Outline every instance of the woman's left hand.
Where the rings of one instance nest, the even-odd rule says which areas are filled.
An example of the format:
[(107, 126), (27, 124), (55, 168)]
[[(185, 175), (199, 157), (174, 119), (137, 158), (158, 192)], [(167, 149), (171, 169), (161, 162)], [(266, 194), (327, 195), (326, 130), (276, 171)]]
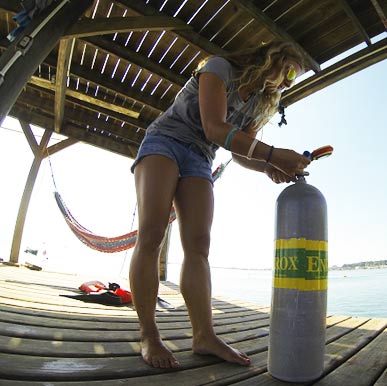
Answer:
[(268, 164), (265, 168), (264, 172), (272, 181), (278, 184), (281, 183), (288, 183), (292, 181), (294, 182), (296, 178), (293, 178), (284, 173), (278, 169)]

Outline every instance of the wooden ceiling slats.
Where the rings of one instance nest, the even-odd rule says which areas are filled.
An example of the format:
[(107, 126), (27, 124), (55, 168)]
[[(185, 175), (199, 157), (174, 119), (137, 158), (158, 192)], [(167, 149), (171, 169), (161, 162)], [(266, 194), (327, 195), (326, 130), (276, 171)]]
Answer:
[[(111, 121), (107, 124), (103, 116), (99, 118), (94, 112), (83, 109), (74, 108), (72, 104), (66, 106), (66, 117), (67, 115), (66, 124), (70, 123), (81, 126), (86, 122), (89, 127), (104, 131), (116, 136), (124, 138), (130, 133), (132, 136), (137, 138), (137, 141), (128, 139), (127, 142), (135, 146), (139, 146), (142, 136), (137, 135), (135, 128), (130, 129), (129, 131), (127, 127), (123, 127), (119, 124), (115, 124)], [(18, 105), (23, 104), (35, 110), (43, 113), (47, 116), (51, 115), (53, 110), (54, 102), (50, 95), (43, 103), (41, 98), (37, 98), (33, 96), (33, 93), (22, 93), (18, 101)]]
[[(82, 119), (89, 119), (86, 122), (90, 123), (90, 119), (94, 119), (99, 113), (109, 116), (119, 122), (119, 125), (126, 123), (135, 130), (132, 133), (133, 136), (135, 131), (136, 133), (138, 128), (144, 130), (150, 122), (145, 122), (140, 119), (134, 119), (118, 109), (118, 106), (115, 107), (115, 110), (109, 109), (105, 105), (100, 103), (97, 105), (84, 98), (80, 99), (74, 92), (68, 91), (67, 101), (70, 102), (67, 106), (71, 106), (71, 110), (77, 107), (82, 107), (82, 109), (78, 109), (74, 116), (78, 118), (77, 123), (81, 125)], [(34, 99), (47, 99), (50, 107), (53, 99), (50, 88), (45, 88), (45, 83), (33, 83), (31, 95), (35, 95)], [(33, 100), (29, 100), (31, 108), (39, 109), (45, 112), (45, 114), (50, 114), (50, 109), (46, 106), (30, 102)], [(19, 98), (22, 103), (28, 103), (27, 98), (30, 94), (25, 93), (24, 97)], [(75, 122), (75, 118), (70, 119), (66, 114), (65, 122), (69, 119)], [(82, 116), (82, 115), (86, 109), (88, 116)], [(141, 136), (133, 139), (140, 140)], [(39, 98), (35, 97), (39, 94)]]
[(337, 47), (343, 39), (344, 40), (351, 39), (353, 47), (363, 42), (359, 35), (354, 32), (353, 24), (349, 18), (343, 19), (343, 13), (339, 13), (334, 16), (334, 19), (341, 20), (341, 24), (336, 24), (335, 28), (327, 29), (326, 28), (323, 34), (320, 29), (310, 31), (308, 37), (313, 40), (315, 36), (315, 43), (312, 51), (316, 51), (315, 57), (321, 64), (333, 57), (342, 52)]
[(93, 37), (85, 39), (89, 46), (97, 47), (116, 56), (117, 58), (121, 58), (122, 63), (126, 67), (128, 63), (132, 63), (153, 73), (160, 77), (165, 78), (181, 87), (186, 82), (187, 78), (170, 70), (164, 66), (160, 65), (149, 58), (126, 48), (115, 42), (109, 41), (108, 39), (101, 37)]
[(68, 31), (64, 36), (64, 38), (77, 38), (89, 36), (96, 36), (120, 33), (125, 33), (131, 31), (148, 31), (171, 30), (176, 30), (181, 29), (190, 30), (189, 26), (179, 20), (170, 17), (156, 16), (144, 16), (142, 17), (125, 17), (105, 18), (101, 18), (90, 20), (87, 19), (81, 20)]
[[(220, 54), (225, 52), (214, 44), (213, 44), (199, 34), (194, 31), (185, 31), (183, 30), (178, 32), (179, 36), (198, 49), (203, 50), (209, 53), (216, 54)], [(158, 11), (149, 5), (144, 4), (140, 1), (122, 0), (117, 0), (117, 3), (119, 3), (135, 12), (139, 15), (149, 16), (160, 15), (168, 16), (170, 15)]]
[(250, 1), (246, 0), (237, 0), (238, 6), (243, 8), (247, 12), (266, 27), (278, 38), (290, 41), (297, 45), (303, 53), (306, 60), (310, 68), (316, 72), (318, 72), (320, 69), (319, 63), (301, 46), (285, 31), (280, 28), (263, 12), (257, 7), (253, 5)]
[(287, 106), (301, 99), (338, 81), (359, 71), (383, 60), (387, 59), (387, 37), (369, 47), (367, 47), (355, 53), (351, 56), (343, 59), (332, 65), (326, 68), (319, 73), (314, 75), (291, 88), (285, 92), (282, 100), (285, 106)]
[[(20, 102), (13, 111), (26, 115), (38, 120), (37, 113), (42, 114), (41, 122), (50, 123), (49, 129), (62, 127), (62, 133), (71, 133), (77, 138), (128, 156), (133, 156), (148, 124), (169, 106), (200, 61), (212, 54), (221, 54), (255, 46), (262, 41), (269, 41), (276, 37), (281, 37), (298, 43), (303, 49), (312, 67), (317, 71), (322, 64), (362, 42), (369, 45), (370, 50), (351, 57), (348, 62), (338, 66), (329, 64), (332, 74), (325, 69), (284, 94), (284, 103), (288, 105), (345, 76), (384, 58), (383, 43), (372, 44), (373, 38), (387, 29), (386, 15), (387, 0), (225, 0), (95, 0), (93, 5), (81, 20), (66, 32), (66, 36), (74, 38), (75, 43), (70, 56), (70, 41), (63, 40), (57, 45), (35, 73), (44, 89), (31, 83), (25, 88), (24, 103)], [(10, 44), (5, 41), (5, 37), (16, 25), (11, 16), (21, 10), (19, 2), (0, 0), (0, 51)], [(39, 98), (44, 101), (49, 100), (50, 112), (46, 111), (41, 106), (32, 104), (33, 100)], [(65, 60), (71, 56), (71, 60), (68, 78)], [(134, 142), (129, 150), (127, 141)]]
[(371, 41), (368, 35), (363, 26), (346, 0), (339, 0), (339, 2), (346, 13), (351, 20), (358, 33), (366, 43), (368, 46), (371, 45)]
[(387, 32), (387, 9), (385, 12), (382, 8), (378, 0), (371, 0), (371, 1), (380, 20), (384, 26), (384, 27)]
[(274, 22), (280, 25), (285, 25), (282, 21), (283, 19), (288, 17), (289, 14), (293, 14), (293, 15), (298, 13), (298, 9), (307, 1), (305, 0), (292, 0), (290, 1), (279, 1), (273, 2), (270, 6), (263, 9), (259, 2), (256, 2), (258, 7)]

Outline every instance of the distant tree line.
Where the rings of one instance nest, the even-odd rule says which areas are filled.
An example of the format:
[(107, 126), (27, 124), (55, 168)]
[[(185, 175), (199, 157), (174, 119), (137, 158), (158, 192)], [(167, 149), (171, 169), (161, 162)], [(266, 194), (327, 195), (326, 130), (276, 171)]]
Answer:
[(351, 269), (357, 269), (378, 268), (387, 268), (387, 258), (386, 260), (370, 261), (361, 262), (349, 264), (344, 264), (342, 267), (334, 266), (330, 269), (340, 269), (344, 270)]

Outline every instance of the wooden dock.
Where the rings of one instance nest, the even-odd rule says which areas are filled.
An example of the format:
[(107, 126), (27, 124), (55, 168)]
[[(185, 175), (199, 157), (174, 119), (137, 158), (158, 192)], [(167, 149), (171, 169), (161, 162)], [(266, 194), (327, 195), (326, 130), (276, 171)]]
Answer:
[[(174, 307), (169, 309), (160, 304), (157, 316), (162, 335), (168, 345), (176, 354), (182, 366), (179, 370), (166, 370), (154, 369), (144, 364), (140, 356), (138, 324), (136, 314), (132, 308), (127, 306), (116, 307), (84, 302), (61, 296), (76, 294), (81, 279), (77, 276), (54, 273), (0, 265), (0, 386), (119, 386), (123, 385), (150, 386), (196, 386), (200, 385), (275, 386), (292, 385), (274, 379), (266, 372), (270, 309), (245, 302), (229, 300), (217, 297), (213, 299), (214, 321), (217, 333), (226, 341), (249, 354), (253, 364), (247, 367), (226, 363), (214, 357), (194, 355), (191, 350), (191, 330), (186, 308), (176, 285), (166, 282), (161, 286), (160, 297)], [(335, 315), (327, 317), (327, 334), (325, 368), (322, 378), (310, 384), (321, 386), (387, 386), (387, 319), (375, 319)]]

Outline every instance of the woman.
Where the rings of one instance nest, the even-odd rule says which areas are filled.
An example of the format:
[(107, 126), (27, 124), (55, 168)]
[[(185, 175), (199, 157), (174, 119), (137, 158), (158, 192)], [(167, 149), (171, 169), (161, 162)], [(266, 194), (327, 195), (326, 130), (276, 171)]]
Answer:
[(133, 166), (138, 204), (139, 228), (137, 243), (131, 260), (130, 275), (131, 290), (139, 319), (142, 342), (142, 357), (147, 364), (160, 368), (173, 368), (179, 366), (179, 362), (161, 339), (155, 320), (155, 310), (159, 284), (158, 259), (160, 248), (168, 222), (172, 202), (177, 212), (184, 255), (180, 286), (191, 320), (193, 335), (193, 353), (215, 355), (227, 361), (247, 365), (251, 364), (249, 358), (224, 342), (215, 334), (212, 323), (211, 300), (211, 279), (208, 258), (213, 210), (213, 191), (211, 167), (217, 149), (221, 146), (231, 151), (234, 160), (244, 167), (264, 173), (275, 183), (289, 182), (311, 162), (305, 157), (291, 150), (275, 148), (255, 139), (256, 134), (277, 110), (282, 89), (291, 86), (295, 78), (304, 72), (302, 56), (294, 46), (286, 42), (273, 42), (246, 53), (210, 58), (194, 74), (177, 96), (172, 106), (150, 125)]

